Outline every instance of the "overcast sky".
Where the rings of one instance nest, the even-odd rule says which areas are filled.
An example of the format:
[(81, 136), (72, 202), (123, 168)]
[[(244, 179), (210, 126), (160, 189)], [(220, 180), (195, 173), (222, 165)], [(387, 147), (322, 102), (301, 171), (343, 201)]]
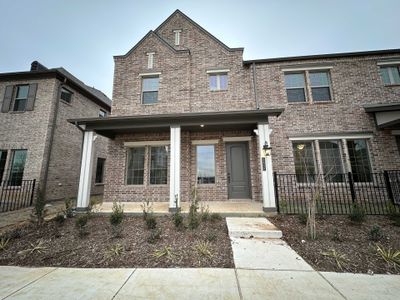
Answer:
[(0, 0), (0, 72), (21, 71), (28, 70), (32, 61), (37, 60), (50, 68), (62, 66), (90, 86), (94, 86), (111, 97), (113, 74), (113, 55), (123, 55), (132, 47), (150, 30), (155, 28), (178, 8), (230, 47), (245, 47), (244, 59), (251, 59), (380, 49), (400, 48), (400, 0), (336, 0), (332, 1), (316, 0), (245, 0), (238, 1), (230, 0), (150, 0), (145, 1), (123, 0)]

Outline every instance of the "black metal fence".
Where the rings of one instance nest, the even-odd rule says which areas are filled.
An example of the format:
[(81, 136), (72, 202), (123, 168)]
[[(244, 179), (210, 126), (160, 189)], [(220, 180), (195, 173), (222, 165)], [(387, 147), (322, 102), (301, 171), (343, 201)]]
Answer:
[(19, 180), (17, 183), (13, 181), (8, 180), (0, 182), (0, 212), (11, 211), (31, 206), (33, 202), (36, 180)]
[[(355, 182), (354, 176), (351, 172), (334, 177), (339, 178), (336, 182), (325, 180), (319, 181), (319, 186), (320, 196), (316, 202), (317, 214), (349, 214), (352, 210), (354, 203), (363, 208), (365, 214), (377, 215), (392, 214), (393, 210), (400, 211), (400, 171), (395, 171), (386, 171), (378, 173), (372, 173), (368, 182)], [(274, 182), (277, 208), (279, 213), (290, 214), (301, 214), (307, 212), (307, 202), (312, 196), (315, 185), (313, 177), (309, 178), (308, 182), (299, 182), (298, 177), (294, 174), (279, 174), (274, 172)]]

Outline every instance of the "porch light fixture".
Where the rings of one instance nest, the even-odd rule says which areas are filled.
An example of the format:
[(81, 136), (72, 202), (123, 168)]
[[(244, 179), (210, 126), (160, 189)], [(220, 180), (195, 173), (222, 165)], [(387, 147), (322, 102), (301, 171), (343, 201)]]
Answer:
[(201, 124), (200, 127), (202, 128), (206, 125), (203, 124)]
[(263, 157), (266, 157), (271, 155), (272, 146), (271, 148), (267, 142), (265, 142), (262, 149), (262, 153)]
[(298, 144), (297, 147), (298, 150), (303, 150), (305, 146), (304, 144)]

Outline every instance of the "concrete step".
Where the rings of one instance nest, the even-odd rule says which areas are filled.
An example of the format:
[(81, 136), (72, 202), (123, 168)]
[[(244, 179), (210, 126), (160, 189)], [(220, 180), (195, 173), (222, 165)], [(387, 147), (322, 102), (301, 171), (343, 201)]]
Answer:
[(274, 239), (278, 239), (282, 237), (282, 232), (266, 218), (259, 217), (259, 218), (233, 217), (227, 217), (226, 220), (229, 233), (229, 236), (233, 238), (253, 238)]

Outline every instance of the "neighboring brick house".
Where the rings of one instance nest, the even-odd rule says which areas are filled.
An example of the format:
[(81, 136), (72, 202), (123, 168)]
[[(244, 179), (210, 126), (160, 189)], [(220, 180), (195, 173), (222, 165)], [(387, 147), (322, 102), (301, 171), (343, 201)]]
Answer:
[[(378, 51), (243, 61), (243, 48), (229, 48), (181, 12), (177, 10), (155, 30), (151, 31), (126, 54), (114, 57), (115, 65), (112, 116), (105, 118), (87, 118), (70, 121), (85, 126), (85, 147), (90, 150), (90, 141), (95, 133), (111, 138), (106, 169), (105, 201), (169, 201), (171, 209), (190, 199), (191, 190), (196, 186), (200, 199), (210, 201), (263, 201), (264, 211), (275, 211), (273, 172), (296, 174), (300, 183), (310, 173), (330, 171), (336, 174), (352, 171), (360, 181), (367, 180), (370, 172), (391, 168), (400, 169), (400, 154), (396, 145), (400, 116), (400, 49)], [(87, 207), (89, 191), (83, 187), (90, 178), (89, 173), (81, 172), (82, 189), (78, 195), (78, 207)], [(83, 156), (83, 170), (91, 167), (91, 156)], [(299, 154), (307, 159), (307, 171), (298, 161)]]
[[(24, 180), (36, 180), (36, 186), (45, 192), (45, 198), (49, 200), (76, 197), (80, 170), (80, 162), (83, 134), (76, 126), (67, 122), (67, 118), (73, 118), (106, 115), (110, 113), (111, 100), (101, 92), (86, 85), (64, 69), (60, 68), (48, 69), (37, 62), (33, 62), (30, 71), (24, 72), (0, 73), (0, 105), (1, 109), (0, 118), (0, 178), (3, 199), (7, 194), (6, 189), (10, 186), (21, 186)], [(100, 136), (95, 142), (94, 157), (105, 159), (108, 139)], [(94, 184), (95, 176), (93, 176), (92, 194), (103, 194), (103, 184)], [(102, 181), (101, 165), (105, 163), (100, 159), (97, 181)]]

